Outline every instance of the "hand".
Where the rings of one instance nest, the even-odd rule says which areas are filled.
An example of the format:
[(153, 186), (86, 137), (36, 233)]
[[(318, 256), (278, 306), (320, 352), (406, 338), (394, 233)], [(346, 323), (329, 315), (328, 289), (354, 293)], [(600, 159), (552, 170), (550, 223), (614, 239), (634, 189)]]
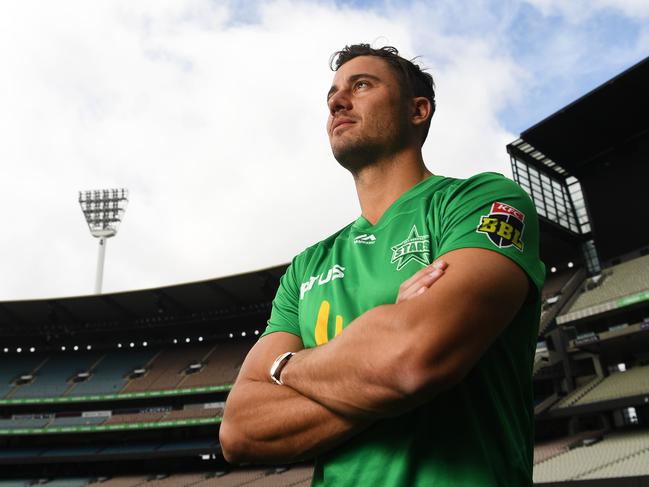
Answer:
[(396, 302), (399, 303), (413, 298), (420, 295), (424, 292), (443, 275), (448, 264), (444, 261), (438, 260), (422, 269), (401, 284)]

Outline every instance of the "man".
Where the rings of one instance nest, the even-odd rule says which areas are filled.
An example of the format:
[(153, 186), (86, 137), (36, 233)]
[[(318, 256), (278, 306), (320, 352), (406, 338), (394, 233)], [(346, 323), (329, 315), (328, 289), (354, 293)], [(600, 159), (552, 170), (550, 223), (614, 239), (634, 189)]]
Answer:
[(362, 212), (356, 221), (295, 257), (281, 281), (265, 333), (249, 353), (227, 401), (219, 437), (225, 458), (232, 462), (289, 462), (316, 457), (313, 485), (350, 486), (519, 486), (532, 484), (533, 422), (531, 374), (540, 309), (540, 296), (545, 271), (538, 255), (538, 220), (531, 200), (514, 182), (491, 172), (460, 180), (434, 175), (424, 166), (421, 151), (434, 109), (433, 79), (390, 47), (375, 50), (364, 44), (345, 47), (335, 58), (335, 75), (328, 97), (329, 118), (327, 128), (334, 157), (353, 174)]

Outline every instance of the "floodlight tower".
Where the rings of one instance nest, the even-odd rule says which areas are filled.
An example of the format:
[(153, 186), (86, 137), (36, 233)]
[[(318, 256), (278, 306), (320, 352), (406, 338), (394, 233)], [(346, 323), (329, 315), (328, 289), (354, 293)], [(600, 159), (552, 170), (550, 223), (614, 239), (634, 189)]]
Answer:
[(96, 278), (95, 293), (100, 294), (102, 289), (103, 271), (105, 256), (105, 250), (108, 238), (115, 236), (126, 209), (128, 202), (128, 190), (123, 188), (118, 189), (111, 189), (79, 191), (79, 202), (90, 230), (93, 237), (99, 238), (99, 249)]

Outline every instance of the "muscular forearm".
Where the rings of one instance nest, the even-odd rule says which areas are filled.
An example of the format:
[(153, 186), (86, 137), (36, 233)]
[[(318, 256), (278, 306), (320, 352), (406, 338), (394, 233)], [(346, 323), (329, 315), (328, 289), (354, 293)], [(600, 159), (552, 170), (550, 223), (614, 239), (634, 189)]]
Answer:
[(292, 462), (310, 458), (327, 450), (340, 443), (369, 424), (366, 420), (346, 418), (307, 398), (290, 388), (266, 382), (248, 380), (237, 384), (228, 399), (221, 428), (221, 443), (226, 459), (233, 463), (263, 463)]
[[(408, 350), (405, 341), (395, 339), (394, 322), (398, 317), (392, 304), (375, 308), (361, 316), (347, 327), (343, 333), (325, 345), (313, 349), (300, 351), (290, 360), (282, 372), (282, 380), (287, 386), (344, 416), (356, 418), (376, 418), (398, 414), (410, 407), (409, 382), (407, 360)], [(401, 362), (404, 367), (394, 367)]]

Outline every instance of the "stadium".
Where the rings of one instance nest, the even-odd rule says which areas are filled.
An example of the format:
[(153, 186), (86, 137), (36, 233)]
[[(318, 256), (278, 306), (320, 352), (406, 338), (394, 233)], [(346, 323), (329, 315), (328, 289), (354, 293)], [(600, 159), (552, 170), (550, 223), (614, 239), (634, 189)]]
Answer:
[[(1, 485), (69, 487), (188, 486), (309, 486), (312, 472), (309, 464), (236, 467), (226, 464), (219, 449), (218, 431), (225, 400), (245, 355), (264, 328), (285, 264), (268, 269), (200, 282), (128, 292), (40, 300), (0, 302), (0, 361), (0, 453)], [(548, 270), (534, 370), (536, 429), (534, 483), (549, 486), (649, 486), (649, 233), (645, 227), (647, 160), (649, 153), (649, 100), (644, 92), (649, 84), (649, 57), (529, 129), (506, 147), (515, 180), (532, 196), (541, 220), (541, 253)]]

